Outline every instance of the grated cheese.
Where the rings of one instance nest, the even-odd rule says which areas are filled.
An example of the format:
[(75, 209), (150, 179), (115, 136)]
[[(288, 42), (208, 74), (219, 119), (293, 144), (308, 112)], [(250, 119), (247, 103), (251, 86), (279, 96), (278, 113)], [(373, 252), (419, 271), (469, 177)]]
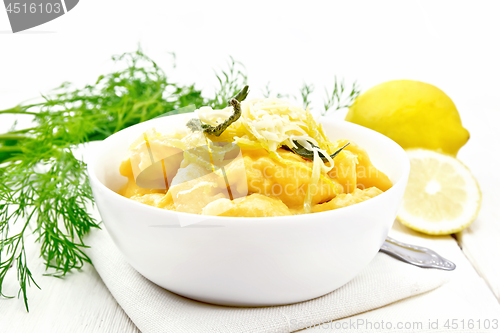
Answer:
[[(235, 136), (234, 140), (248, 145), (249, 141), (258, 141), (259, 145), (270, 152), (279, 155), (276, 150), (281, 146), (287, 146), (291, 148), (297, 148), (295, 141), (314, 154), (311, 179), (304, 204), (305, 211), (310, 213), (313, 195), (311, 190), (318, 185), (321, 173), (325, 174), (334, 167), (334, 162), (327, 150), (330, 146), (326, 138), (308, 110), (295, 106), (288, 102), (277, 98), (267, 98), (245, 101), (241, 102), (242, 112), (241, 117), (228, 128), (244, 129), (244, 133)], [(203, 107), (196, 111), (198, 116), (202, 122), (215, 126), (226, 120), (233, 112), (232, 106), (219, 110), (214, 110), (210, 107)], [(326, 156), (327, 162), (323, 162), (319, 154)]]

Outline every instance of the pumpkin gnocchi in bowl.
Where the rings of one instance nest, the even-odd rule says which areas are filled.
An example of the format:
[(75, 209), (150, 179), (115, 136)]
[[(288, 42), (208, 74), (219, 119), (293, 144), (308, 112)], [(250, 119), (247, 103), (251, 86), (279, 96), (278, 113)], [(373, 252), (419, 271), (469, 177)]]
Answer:
[[(174, 130), (164, 134), (152, 128), (141, 134), (130, 147), (120, 167), (120, 173), (127, 178), (127, 183), (117, 192), (125, 197), (138, 202), (167, 210), (205, 215), (239, 217), (268, 217), (315, 213), (344, 207), (370, 199), (391, 188), (392, 183), (388, 176), (374, 166), (366, 150), (354, 142), (346, 139), (330, 140), (309, 111), (277, 98), (266, 98), (238, 102), (218, 111), (206, 106), (196, 110), (196, 116)], [(211, 131), (221, 125), (225, 128)]]
[(329, 293), (350, 281), (376, 256), (391, 227), (404, 194), (409, 172), (408, 157), (402, 148), (384, 135), (355, 124), (323, 117), (317, 123), (308, 111), (279, 99), (233, 99), (225, 110), (202, 107), (194, 113), (167, 116), (135, 125), (114, 134), (96, 145), (87, 158), (89, 178), (97, 207), (106, 228), (114, 242), (129, 264), (150, 281), (179, 295), (209, 303), (236, 306), (262, 306), (286, 304), (308, 300)]

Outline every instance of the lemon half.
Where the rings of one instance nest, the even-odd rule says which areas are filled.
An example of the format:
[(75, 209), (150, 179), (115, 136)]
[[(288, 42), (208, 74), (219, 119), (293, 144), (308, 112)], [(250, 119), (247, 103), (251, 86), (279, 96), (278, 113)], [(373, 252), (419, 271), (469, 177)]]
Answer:
[(411, 165), (409, 180), (397, 218), (405, 225), (415, 230), (432, 235), (443, 235), (459, 232), (471, 224), (477, 216), (481, 203), (481, 193), (477, 182), (467, 167), (458, 160), (451, 156), (424, 149), (411, 149), (407, 151)]

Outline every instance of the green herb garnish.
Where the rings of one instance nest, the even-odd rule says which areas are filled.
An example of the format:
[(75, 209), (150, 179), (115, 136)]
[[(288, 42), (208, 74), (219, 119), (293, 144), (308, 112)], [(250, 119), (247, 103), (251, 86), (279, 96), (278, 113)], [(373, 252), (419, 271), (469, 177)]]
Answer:
[(233, 113), (230, 117), (220, 124), (216, 126), (212, 126), (208, 124), (201, 123), (200, 119), (196, 118), (189, 120), (186, 126), (193, 131), (199, 131), (201, 130), (208, 135), (212, 135), (219, 136), (233, 123), (239, 119), (241, 115), (241, 102), (247, 98), (249, 86), (245, 86), (240, 92), (228, 101), (228, 106), (233, 106)]
[[(312, 161), (314, 160), (314, 152), (307, 149), (301, 145), (298, 141), (294, 140), (293, 139), (293, 143), (297, 146), (293, 147), (283, 146), (283, 148), (287, 149), (287, 148), (295, 153), (300, 156), (304, 158), (308, 159)], [(330, 156), (332, 159), (336, 157), (343, 149), (347, 147), (350, 143), (346, 143), (343, 147), (340, 148), (331, 155)], [(323, 161), (326, 162), (329, 160), (320, 152), (318, 152), (318, 154)], [(310, 142), (309, 142), (313, 147), (318, 148), (319, 148)]]
[(303, 85), (300, 90), (301, 98), (302, 98), (303, 108), (306, 109), (311, 106), (311, 102), (310, 98), (312, 93), (314, 92), (315, 88), (313, 84), (308, 84), (304, 82)]
[(351, 88), (349, 91), (346, 87), (344, 80), (338, 81), (337, 76), (334, 79), (334, 87), (330, 93), (326, 88), (325, 91), (327, 97), (324, 103), (324, 111), (320, 112), (324, 116), (331, 112), (350, 107), (354, 101), (360, 93), (360, 90), (356, 82), (353, 83)]
[[(324, 102), (324, 109), (319, 111), (323, 117), (331, 112), (350, 107), (360, 92), (359, 88), (356, 82), (354, 82), (349, 90), (343, 79), (339, 81), (335, 75), (333, 89), (330, 91), (325, 88), (326, 98)], [(315, 88), (313, 84), (308, 84), (304, 82), (300, 90), (300, 98), (304, 108), (309, 107), (311, 110), (311, 96), (314, 92)], [(270, 96), (270, 90), (268, 85), (267, 88), (266, 94)]]

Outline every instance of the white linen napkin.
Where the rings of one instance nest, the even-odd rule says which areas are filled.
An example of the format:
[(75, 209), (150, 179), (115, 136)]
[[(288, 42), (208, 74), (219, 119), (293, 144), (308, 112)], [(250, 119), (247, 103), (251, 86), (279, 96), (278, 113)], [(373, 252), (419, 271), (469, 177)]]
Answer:
[(152, 283), (137, 272), (130, 266), (114, 244), (103, 224), (101, 230), (94, 230), (85, 241), (90, 247), (86, 251), (105, 284), (120, 305), (139, 329), (144, 333), (184, 332), (271, 333), (292, 332), (378, 308), (397, 301), (435, 289), (447, 281), (447, 272), (433, 269), (422, 269), (399, 261), (381, 253), (356, 277), (346, 285), (324, 296), (305, 302), (282, 306), (251, 308), (217, 306), (188, 299), (170, 292)]

